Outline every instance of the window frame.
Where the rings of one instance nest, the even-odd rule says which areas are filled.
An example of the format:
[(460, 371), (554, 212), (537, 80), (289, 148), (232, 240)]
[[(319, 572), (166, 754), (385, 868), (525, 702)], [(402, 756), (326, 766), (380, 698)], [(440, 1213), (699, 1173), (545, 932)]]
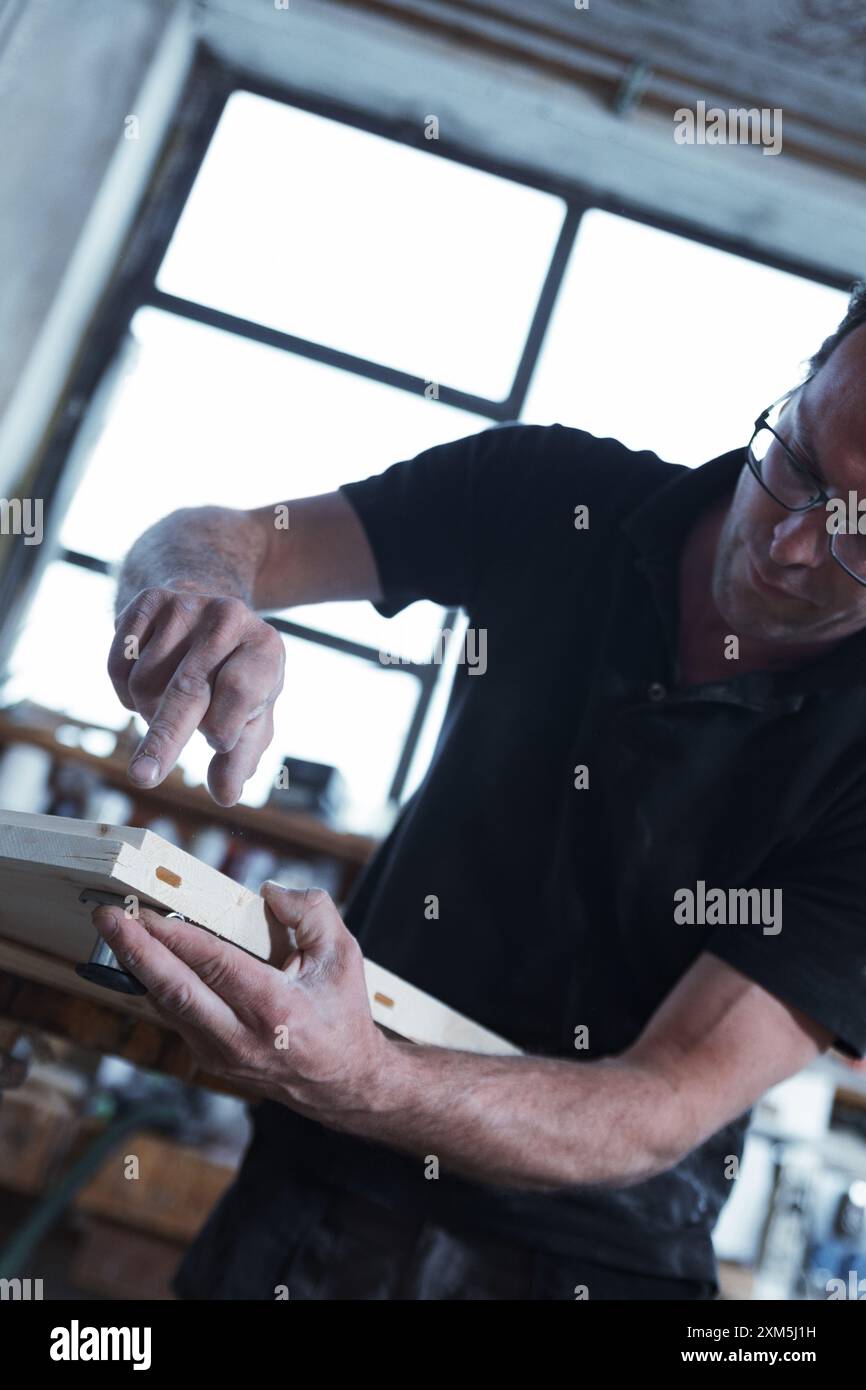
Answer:
[[(75, 441), (100, 385), (120, 349), (138, 308), (152, 307), (421, 396), (427, 383), (414, 375), (157, 290), (158, 271), (229, 97), (236, 91), (250, 92), (464, 165), (561, 198), (565, 212), (507, 396), (497, 401), (439, 383), (439, 401), (486, 418), (493, 425), (519, 420), (584, 214), (596, 208), (842, 291), (848, 289), (852, 280), (811, 264), (766, 254), (737, 240), (596, 193), (576, 184), (487, 157), (472, 149), (448, 147), (424, 139), (418, 121), (384, 119), (329, 98), (311, 96), (229, 65), (201, 45), (154, 175), (100, 307), (84, 339), (78, 361), (57, 412), (54, 428), (34, 469), (28, 492), (43, 499), (45, 546), (26, 548), (18, 537), (0, 577), (0, 637), (7, 661), (24, 613), (48, 564), (58, 559), (105, 575), (111, 567), (97, 557), (63, 547), (57, 542), (64, 498), (73, 482), (70, 466)], [(389, 791), (391, 805), (400, 800), (442, 668), (431, 662), (400, 662), (399, 670), (416, 676), (419, 694)], [(381, 666), (378, 649), (270, 614), (266, 620), (278, 631)], [(457, 615), (448, 609), (442, 626), (453, 630)]]

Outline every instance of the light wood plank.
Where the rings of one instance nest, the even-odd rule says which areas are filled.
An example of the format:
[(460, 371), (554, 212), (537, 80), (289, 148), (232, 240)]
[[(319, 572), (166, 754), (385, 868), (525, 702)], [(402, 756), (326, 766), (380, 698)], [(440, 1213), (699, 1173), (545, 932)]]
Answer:
[[(78, 902), (82, 888), (100, 888), (124, 898), (132, 893), (142, 905), (177, 912), (199, 926), (273, 964), (282, 965), (294, 947), (293, 934), (267, 912), (263, 899), (150, 831), (63, 818), (0, 811), (0, 939), (0, 965), (58, 985), (65, 978), (67, 987), (139, 1016), (153, 1015), (146, 1000), (105, 991), (78, 978), (72, 964), (87, 960), (96, 938), (89, 905)], [(372, 1015), (378, 1024), (413, 1042), (499, 1055), (518, 1053), (512, 1044), (373, 962), (364, 961)]]

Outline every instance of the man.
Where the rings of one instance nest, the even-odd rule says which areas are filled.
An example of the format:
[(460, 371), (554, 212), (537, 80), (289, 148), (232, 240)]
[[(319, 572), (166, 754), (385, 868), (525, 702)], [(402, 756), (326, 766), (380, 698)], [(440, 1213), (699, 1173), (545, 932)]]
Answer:
[[(866, 481), (866, 287), (857, 288), (842, 326), (816, 355), (807, 382), (759, 422), (751, 443), (692, 471), (567, 428), (511, 425), (437, 448), (336, 493), (291, 503), (289, 531), (275, 528), (273, 508), (241, 513), (210, 507), (172, 514), (137, 541), (124, 565), (110, 671), (121, 700), (150, 723), (129, 775), (141, 787), (161, 781), (196, 728), (214, 748), (208, 783), (217, 802), (233, 805), (272, 736), (271, 710), (283, 683), (283, 645), (255, 611), (333, 599), (371, 599), (385, 616), (420, 598), (463, 607), (488, 642), (484, 675), (460, 666), (434, 761), (350, 903), (346, 928), (326, 894), (262, 887), (275, 918), (296, 933), (297, 951), (277, 970), (187, 925), (144, 911), (139, 922), (100, 908), (94, 922), (205, 1064), (262, 1095), (243, 1169), (182, 1264), (176, 1290), (188, 1298), (707, 1298), (717, 1289), (710, 1233), (735, 1180), (749, 1109), (764, 1092), (832, 1047), (859, 1058), (866, 1044), (866, 547), (857, 530), (831, 533), (829, 499), (846, 499)], [(388, 1040), (369, 1018), (358, 941), (367, 955), (519, 1045), (527, 1055), (494, 1059)], [(288, 1024), (288, 1050), (273, 1044)]]

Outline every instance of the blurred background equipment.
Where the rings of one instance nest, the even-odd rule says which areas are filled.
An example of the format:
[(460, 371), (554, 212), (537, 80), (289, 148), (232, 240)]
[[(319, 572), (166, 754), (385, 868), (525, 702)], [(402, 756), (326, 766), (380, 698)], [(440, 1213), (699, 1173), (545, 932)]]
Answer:
[(306, 811), (320, 816), (326, 820), (338, 820), (345, 801), (345, 787), (342, 777), (336, 768), (323, 764), (286, 755), (282, 761), (267, 804), (281, 809)]

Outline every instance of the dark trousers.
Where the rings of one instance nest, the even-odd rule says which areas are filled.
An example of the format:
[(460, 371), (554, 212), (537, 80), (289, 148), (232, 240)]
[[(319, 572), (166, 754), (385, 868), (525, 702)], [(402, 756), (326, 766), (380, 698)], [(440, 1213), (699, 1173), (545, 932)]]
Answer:
[(716, 1284), (640, 1275), (569, 1257), (553, 1256), (411, 1217), (365, 1198), (283, 1175), (277, 1203), (268, 1183), (237, 1182), (227, 1193), (182, 1261), (173, 1285), (180, 1298), (204, 1299), (423, 1300), (649, 1300), (712, 1299)]

